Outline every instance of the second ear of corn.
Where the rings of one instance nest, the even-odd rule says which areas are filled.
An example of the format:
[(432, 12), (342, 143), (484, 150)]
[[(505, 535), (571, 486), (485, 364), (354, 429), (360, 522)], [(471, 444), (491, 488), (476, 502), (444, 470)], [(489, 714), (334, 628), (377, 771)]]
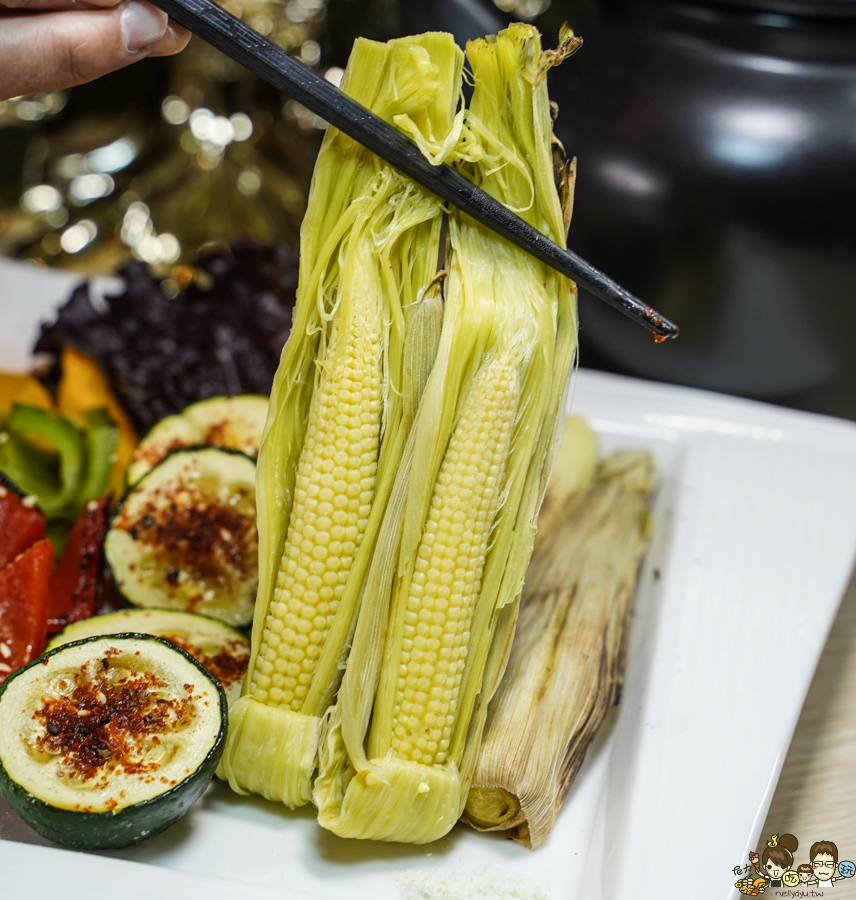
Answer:
[[(260, 585), (249, 674), (233, 717), (220, 772), (238, 792), (252, 791), (293, 806), (315, 800), (321, 825), (343, 836), (423, 843), (451, 829), (463, 808), (491, 695), (505, 665), (576, 346), (575, 292), (571, 282), (460, 214), (450, 211), (443, 303), (437, 267), (442, 210), (439, 201), (331, 128), (317, 163), (302, 239), (301, 272), (295, 323), (276, 378), (259, 463)], [(463, 58), (450, 35), (433, 34), (382, 44), (357, 40), (342, 87), (356, 98), (412, 135), (433, 162), (451, 162), (553, 240), (563, 245), (566, 225), (555, 179), (550, 111), (536, 29), (519, 24), (467, 48), (475, 85), (469, 110), (456, 113)]]

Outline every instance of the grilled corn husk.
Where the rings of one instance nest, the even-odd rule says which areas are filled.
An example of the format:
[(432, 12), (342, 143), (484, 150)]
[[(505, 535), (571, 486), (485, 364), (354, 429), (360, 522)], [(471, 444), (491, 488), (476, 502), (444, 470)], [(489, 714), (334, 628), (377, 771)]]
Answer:
[(590, 742), (610, 707), (618, 701), (622, 684), (629, 617), (639, 565), (650, 535), (649, 506), (656, 472), (649, 453), (620, 451), (603, 459), (593, 473), (581, 454), (565, 453), (550, 482), (543, 511), (545, 518), (527, 575), (517, 631), (506, 671), (489, 708), (484, 737), (462, 819), (481, 831), (506, 831), (516, 840), (533, 849), (545, 841)]

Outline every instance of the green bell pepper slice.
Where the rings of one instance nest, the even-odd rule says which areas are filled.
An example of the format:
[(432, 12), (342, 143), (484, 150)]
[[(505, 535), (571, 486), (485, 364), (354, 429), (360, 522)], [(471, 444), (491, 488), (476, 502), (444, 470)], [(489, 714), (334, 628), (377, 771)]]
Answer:
[(35, 495), (39, 506), (49, 519), (73, 513), (78, 504), (84, 469), (84, 450), (80, 433), (72, 421), (52, 411), (15, 403), (7, 424), (7, 437), (0, 446), (0, 467), (25, 493)]
[(105, 409), (94, 409), (85, 411), (86, 430), (84, 437), (86, 452), (85, 472), (80, 491), (79, 500), (81, 507), (90, 500), (103, 496), (107, 490), (113, 465), (115, 462), (119, 436), (118, 427)]

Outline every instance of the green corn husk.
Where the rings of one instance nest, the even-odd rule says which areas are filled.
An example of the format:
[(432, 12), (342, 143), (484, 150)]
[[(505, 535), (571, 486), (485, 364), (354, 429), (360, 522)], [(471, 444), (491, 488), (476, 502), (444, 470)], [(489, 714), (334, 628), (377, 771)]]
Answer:
[[(442, 214), (441, 202), (337, 130), (329, 128), (318, 158), (301, 236), (300, 277), (293, 328), (276, 375), (258, 465), (260, 580), (249, 669), (242, 698), (231, 708), (229, 737), (218, 772), (238, 793), (255, 792), (293, 807), (309, 801), (321, 720), (335, 694), (348, 651), (368, 564), (403, 451), (419, 387), (422, 368), (413, 359), (432, 352), (422, 337), (424, 329), (405, 330), (405, 318), (420, 318), (416, 311), (436, 274)], [(335, 334), (350, 335), (367, 317), (379, 323), (382, 373), (382, 412), (374, 494), (368, 521), (354, 556), (341, 564), (348, 567), (347, 581), (299, 710), (271, 700), (273, 687), (261, 703), (258, 683), (266, 660), (258, 658), (284, 620), (273, 602), (295, 497), (296, 471), (306, 439), (310, 412)], [(384, 44), (358, 40), (342, 86), (348, 94), (389, 121), (404, 115), (426, 134), (444, 137), (453, 131), (463, 57), (449, 35), (429, 34)], [(269, 680), (283, 673), (268, 663)], [(332, 395), (347, 388), (327, 385)], [(405, 377), (410, 395), (403, 399)]]
[[(438, 351), (385, 513), (368, 571), (351, 653), (337, 701), (324, 724), (314, 796), (321, 825), (343, 836), (424, 843), (444, 835), (460, 816), (476, 761), (487, 707), (507, 660), (523, 580), (532, 550), (537, 516), (545, 488), (576, 345), (576, 310), (573, 283), (459, 213), (452, 210), (445, 310)], [(418, 758), (398, 751), (400, 658), (411, 643), (408, 598), (418, 581), (416, 574), (439, 476), (465, 422), (478, 421), (482, 393), (494, 378), (504, 385), (503, 402), (513, 399), (513, 429), (498, 475), (501, 490), (489, 513), (490, 542), (478, 577), (478, 594), (470, 614), (464, 666), (453, 709), (449, 739), (426, 742)], [(559, 244), (564, 242), (566, 224), (554, 177), (550, 108), (543, 77), (546, 62), (536, 29), (515, 24), (494, 38), (469, 43), (467, 52), (475, 83), (472, 105), (447, 141), (401, 116), (395, 123), (411, 134), (434, 161), (454, 161), (473, 180)], [(490, 434), (473, 434), (472, 445), (479, 449)]]
[(545, 516), (527, 576), (515, 639), (505, 674), (490, 705), (484, 739), (462, 819), (480, 831), (502, 831), (533, 850), (546, 839), (588, 747), (608, 710), (617, 702), (621, 691), (629, 618), (639, 565), (648, 543), (650, 527), (650, 498), (655, 476), (653, 461), (646, 452), (621, 452), (602, 459), (593, 478), (570, 459), (556, 467), (541, 514)]

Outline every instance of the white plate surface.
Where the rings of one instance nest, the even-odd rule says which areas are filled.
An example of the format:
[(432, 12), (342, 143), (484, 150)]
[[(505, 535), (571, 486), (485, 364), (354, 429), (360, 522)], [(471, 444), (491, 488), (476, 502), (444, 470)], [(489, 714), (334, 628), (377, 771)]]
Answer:
[[(633, 618), (624, 696), (593, 744), (548, 842), (534, 854), (496, 836), (478, 835), (460, 826), (432, 846), (417, 848), (340, 840), (316, 827), (311, 811), (288, 812), (256, 798), (239, 798), (218, 782), (179, 825), (134, 849), (100, 854), (74, 853), (50, 847), (0, 804), (0, 868), (4, 895), (21, 898), (55, 891), (66, 900), (99, 896), (179, 898), (340, 898), (350, 900), (394, 900), (403, 894), (395, 874), (421, 869), (423, 881), (487, 869), (514, 873), (556, 900), (641, 900), (663, 896), (667, 876), (693, 879), (687, 894), (699, 900), (721, 900), (738, 896), (729, 873), (755, 845), (808, 686), (851, 569), (856, 543), (856, 425), (702, 392), (580, 371), (572, 406), (593, 421), (605, 451), (622, 446), (648, 447), (658, 459), (662, 479), (655, 503), (655, 536), (642, 570)], [(25, 363), (40, 318), (67, 295), (69, 278), (0, 260), (0, 365)], [(501, 898), (520, 896), (510, 881)]]

